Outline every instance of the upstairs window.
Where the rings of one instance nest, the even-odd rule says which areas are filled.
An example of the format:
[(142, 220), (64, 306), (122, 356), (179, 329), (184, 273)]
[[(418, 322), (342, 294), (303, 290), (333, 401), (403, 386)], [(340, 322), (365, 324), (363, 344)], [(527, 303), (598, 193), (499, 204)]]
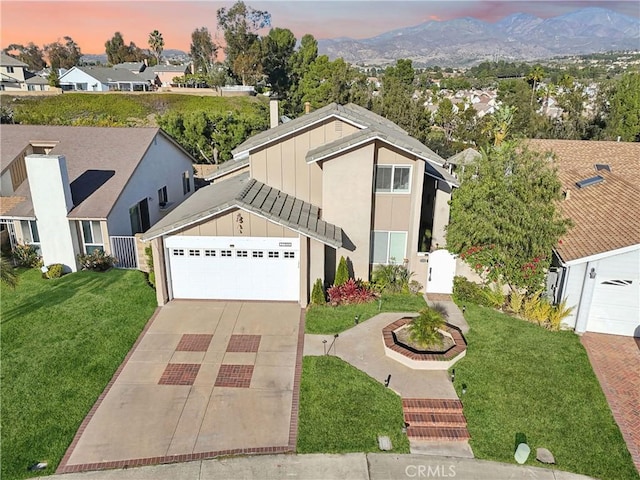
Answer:
[(7, 73), (14, 73), (14, 68), (12, 66), (8, 66), (6, 67), (7, 69)]
[(191, 189), (190, 176), (188, 171), (184, 171), (182, 176), (183, 190), (183, 194), (185, 195), (191, 191)]
[(375, 189), (376, 193), (410, 193), (410, 180), (411, 166), (394, 165), (381, 165), (376, 167)]
[(158, 199), (160, 207), (161, 207), (165, 206), (168, 202), (167, 186), (163, 186), (162, 188), (158, 189)]

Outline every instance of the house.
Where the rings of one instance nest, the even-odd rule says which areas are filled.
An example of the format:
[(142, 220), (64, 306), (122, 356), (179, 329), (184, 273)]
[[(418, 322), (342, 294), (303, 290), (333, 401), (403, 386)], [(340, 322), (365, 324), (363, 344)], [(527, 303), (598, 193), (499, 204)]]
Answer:
[(565, 326), (575, 329), (576, 333), (595, 332), (640, 337), (640, 143), (600, 141), (547, 140), (530, 140), (529, 145), (539, 151), (554, 152), (559, 175), (566, 195), (560, 209), (574, 224), (554, 251), (553, 264), (548, 280), (548, 294), (557, 302), (566, 299), (567, 305), (574, 308), (571, 314), (564, 322)]
[(169, 87), (174, 84), (173, 79), (177, 77), (182, 77), (190, 73), (191, 73), (191, 65), (158, 65), (146, 68), (145, 72), (149, 71), (154, 73), (156, 75), (161, 86), (165, 87)]
[(63, 74), (59, 80), (60, 87), (65, 91), (95, 91), (99, 92), (116, 91), (148, 91), (160, 84), (155, 73), (143, 71), (139, 73), (135, 73), (126, 68), (113, 68), (98, 66), (88, 66), (82, 67), (74, 66)]
[(1, 125), (0, 221), (8, 231), (12, 247), (18, 244), (32, 244), (40, 249), (45, 264), (62, 263), (68, 271), (77, 271), (76, 255), (100, 249), (117, 257), (123, 267), (130, 253), (125, 245), (136, 245), (125, 239), (114, 241), (116, 237), (129, 237), (146, 230), (193, 193), (193, 158), (159, 128), (110, 128), (55, 126)]
[(278, 126), (277, 101), (271, 101), (271, 128), (252, 137), (236, 148), (229, 167), (218, 171), (212, 184), (202, 188), (144, 234), (142, 240), (152, 242), (157, 289), (158, 304), (163, 304), (174, 298), (242, 299), (295, 301), (304, 306), (308, 303), (311, 286), (319, 278), (327, 285), (333, 284), (337, 261), (344, 255), (355, 278), (370, 279), (372, 269), (379, 264), (404, 263), (422, 285), (428, 284), (428, 275), (435, 282), (440, 273), (436, 268), (428, 274), (431, 245), (444, 245), (444, 230), (449, 218), (448, 200), (457, 181), (443, 167), (444, 160), (395, 124), (358, 106), (332, 104)]
[(0, 91), (44, 91), (49, 90), (48, 81), (44, 78), (37, 75), (27, 70), (28, 65), (1, 51), (0, 56), (0, 73), (1, 77), (0, 86)]

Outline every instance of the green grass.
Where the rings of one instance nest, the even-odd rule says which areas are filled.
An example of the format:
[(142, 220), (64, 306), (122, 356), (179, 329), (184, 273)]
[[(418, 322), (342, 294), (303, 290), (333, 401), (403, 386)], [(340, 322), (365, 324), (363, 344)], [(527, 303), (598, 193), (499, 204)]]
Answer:
[[(535, 460), (535, 448), (546, 447), (554, 454), (559, 469), (606, 479), (639, 479), (638, 474), (578, 336), (569, 331), (551, 332), (540, 327), (484, 307), (480, 307), (467, 303), (466, 318), (471, 328), (466, 337), (469, 345), (466, 357), (455, 365), (457, 392), (463, 402), (473, 450), (477, 458), (514, 463), (515, 440), (517, 434), (524, 434), (532, 452), (527, 464), (540, 466)], [(461, 385), (467, 384), (467, 393), (461, 396)]]
[(327, 305), (321, 306), (313, 306), (306, 312), (305, 325), (305, 332), (312, 334), (332, 334), (339, 333), (354, 326), (355, 316), (359, 316), (360, 323), (382, 312), (416, 312), (427, 306), (422, 295), (396, 294), (390, 294), (381, 296), (382, 303), (378, 300), (365, 304), (347, 305), (332, 307)]
[(155, 309), (155, 296), (141, 272), (112, 269), (107, 273), (83, 272), (66, 275), (59, 279), (43, 280), (39, 271), (31, 269), (20, 274), (18, 286), (14, 291), (2, 286), (1, 348), (0, 385), (2, 427), (1, 434), (1, 478), (17, 479), (35, 476), (26, 468), (37, 461), (46, 460), (50, 465), (42, 474), (53, 474), (82, 421), (128, 352)]
[(153, 93), (137, 94), (124, 94), (69, 93), (50, 97), (19, 97), (11, 102), (11, 107), (14, 111), (16, 123), (25, 124), (123, 126), (155, 126), (154, 116), (171, 110), (185, 112), (198, 110), (213, 111), (232, 111), (236, 113), (255, 114), (264, 110), (266, 102), (262, 97), (224, 97)]
[(403, 417), (401, 398), (392, 391), (362, 372), (336, 357), (330, 356), (304, 357), (301, 381), (299, 423), (297, 449), (298, 453), (328, 453), (379, 452), (377, 438), (379, 434), (389, 436), (393, 446), (393, 453), (409, 453), (409, 443), (406, 435), (402, 433)]

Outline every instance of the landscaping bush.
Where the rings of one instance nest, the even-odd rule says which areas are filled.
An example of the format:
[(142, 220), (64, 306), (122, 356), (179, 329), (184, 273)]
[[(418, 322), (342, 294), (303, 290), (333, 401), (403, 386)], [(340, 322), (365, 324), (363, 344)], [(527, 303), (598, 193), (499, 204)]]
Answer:
[(324, 290), (321, 279), (317, 279), (313, 286), (311, 297), (311, 305), (322, 305), (326, 303), (326, 300)]
[(485, 305), (498, 309), (502, 308), (505, 302), (505, 296), (502, 289), (502, 285), (499, 283), (495, 283), (490, 286), (485, 286), (481, 289), (485, 299)]
[(90, 254), (85, 255), (81, 254), (77, 255), (78, 260), (81, 265), (81, 269), (84, 270), (105, 271), (111, 268), (116, 263), (117, 259), (101, 250), (95, 250)]
[(411, 277), (415, 274), (413, 272), (409, 272), (405, 265), (399, 264), (391, 264), (387, 265), (377, 265), (372, 274), (372, 280), (381, 287), (382, 290), (388, 293), (408, 292), (417, 293), (420, 285), (419, 282), (410, 282)]
[(419, 311), (420, 315), (412, 320), (409, 324), (409, 338), (423, 349), (434, 345), (442, 346), (442, 339), (438, 331), (443, 328), (445, 322), (443, 316), (435, 309), (427, 307)]
[(47, 267), (48, 270), (46, 274), (47, 278), (52, 279), (61, 277), (63, 273), (63, 268), (64, 268), (62, 264), (56, 263), (57, 264), (52, 264)]
[(517, 315), (522, 308), (525, 297), (525, 295), (517, 291), (512, 291), (509, 296), (509, 300), (508, 307), (511, 312)]
[(478, 304), (478, 305), (489, 306), (485, 295), (481, 286), (476, 284), (461, 276), (456, 276), (454, 279), (453, 294), (456, 299), (462, 302), (468, 302)]
[(147, 245), (144, 250), (147, 264), (149, 271), (147, 277), (149, 283), (155, 288), (155, 278), (153, 258), (152, 248), (151, 245)]
[(340, 286), (345, 284), (349, 279), (349, 274), (348, 267), (345, 257), (341, 256), (337, 269), (334, 284), (334, 286)]
[(552, 307), (549, 316), (548, 322), (546, 326), (551, 330), (558, 331), (560, 327), (562, 320), (569, 316), (574, 309), (574, 307), (567, 307), (567, 299), (565, 298), (558, 304)]
[(332, 306), (351, 304), (357, 304), (370, 302), (376, 298), (375, 292), (368, 285), (359, 280), (349, 279), (342, 285), (335, 285), (328, 289), (329, 300)]
[(16, 245), (11, 254), (12, 258), (17, 264), (19, 266), (30, 268), (38, 268), (42, 265), (42, 261), (41, 257), (38, 252), (37, 248), (33, 245), (27, 244), (21, 245)]

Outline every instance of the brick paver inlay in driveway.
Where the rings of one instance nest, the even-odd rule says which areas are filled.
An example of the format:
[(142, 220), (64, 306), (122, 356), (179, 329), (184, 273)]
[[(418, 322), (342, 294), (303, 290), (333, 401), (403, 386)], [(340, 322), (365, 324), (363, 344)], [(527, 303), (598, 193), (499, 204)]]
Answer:
[(158, 384), (163, 385), (184, 385), (186, 386), (193, 385), (200, 368), (200, 364), (172, 364), (168, 364), (161, 377)]
[(183, 351), (206, 352), (213, 337), (213, 335), (209, 334), (184, 334), (181, 339), (177, 347), (176, 346), (176, 351)]
[(254, 365), (225, 365), (221, 365), (214, 385), (217, 387), (249, 388), (254, 369)]
[(582, 343), (586, 349), (594, 371), (601, 385), (614, 417), (619, 427), (636, 467), (640, 473), (640, 343), (634, 338), (621, 336), (592, 333), (588, 332), (581, 337)]
[(228, 352), (235, 352), (248, 353), (257, 352), (259, 348), (260, 343), (261, 335), (232, 335), (226, 350)]

